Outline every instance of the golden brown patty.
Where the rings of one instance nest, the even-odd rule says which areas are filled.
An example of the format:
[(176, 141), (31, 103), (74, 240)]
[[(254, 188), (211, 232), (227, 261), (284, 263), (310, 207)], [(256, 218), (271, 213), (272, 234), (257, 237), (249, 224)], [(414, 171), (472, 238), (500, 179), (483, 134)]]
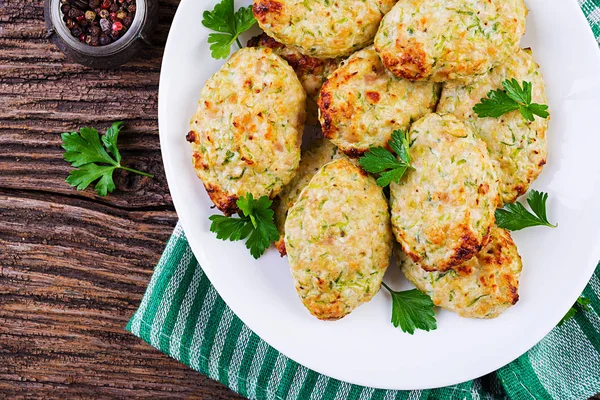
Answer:
[(300, 160), (300, 147), (304, 124), (305, 92), (291, 67), (270, 49), (262, 48), (245, 48), (236, 52), (206, 83), (201, 93), (197, 110), (190, 123), (190, 131), (185, 138), (192, 144), (194, 166), (212, 201), (224, 213), (228, 215), (237, 211), (236, 200), (251, 192), (256, 199), (264, 195), (274, 197), (294, 176)]
[(280, 233), (280, 239), (274, 243), (282, 256), (286, 255), (286, 250), (284, 241), (285, 229), (285, 223), (287, 216), (288, 210), (292, 207), (302, 190), (310, 181), (323, 165), (343, 156), (338, 150), (329, 140), (322, 138), (313, 141), (307, 149), (302, 152), (299, 168), (293, 180), (281, 190), (275, 202), (274, 212), (275, 222)]
[(307, 96), (306, 110), (307, 112), (306, 123), (309, 125), (314, 125), (318, 123), (317, 115), (318, 108), (316, 103), (319, 95), (320, 90), (328, 75), (332, 73), (338, 67), (342, 60), (340, 58), (330, 59), (321, 59), (304, 55), (294, 48), (278, 42), (264, 33), (260, 35), (256, 36), (249, 40), (247, 45), (250, 47), (265, 47), (270, 48), (277, 54), (287, 61), (296, 73), (306, 92)]
[(452, 270), (444, 272), (428, 272), (424, 270), (401, 251), (398, 251), (399, 265), (408, 280), (420, 290), (428, 294), (436, 305), (457, 313), (462, 317), (473, 318), (494, 318), (516, 303), (519, 298), (518, 293), (519, 279), (522, 267), (522, 262), (516, 246), (508, 231), (494, 226), (491, 231), (489, 243), (473, 258)]
[(392, 248), (392, 236), (387, 201), (381, 188), (377, 186), (375, 180), (346, 158), (341, 158), (323, 166), (302, 191), (300, 196), (289, 211), (285, 226), (285, 242), (292, 274), (298, 294), (306, 308), (319, 319), (334, 320), (344, 317), (361, 304), (368, 301), (378, 292), (385, 272), (389, 264)]
[(254, 0), (253, 12), (260, 27), (270, 36), (280, 42), (298, 49), (301, 53), (311, 56), (323, 58), (333, 58), (347, 55), (368, 45), (372, 42), (383, 15), (389, 11), (396, 0)]
[(512, 56), (499, 66), (467, 85), (454, 82), (449, 82), (445, 85), (438, 108), (439, 112), (452, 113), (469, 124), (486, 144), (490, 154), (495, 163), (500, 184), (499, 188), (502, 203), (511, 203), (527, 191), (532, 182), (539, 176), (547, 159), (547, 146), (546, 133), (548, 129), (549, 119), (540, 118), (536, 116), (533, 122), (528, 121), (517, 111), (510, 112), (498, 118), (478, 118), (472, 108), (492, 90), (502, 89), (502, 81), (515, 78), (521, 85), (524, 80), (532, 84), (532, 102), (542, 104), (547, 104), (544, 81), (539, 68), (529, 50), (522, 50)]
[(329, 76), (323, 87), (319, 98), (320, 120), (324, 135), (349, 156), (357, 158), (373, 146), (386, 146), (394, 130), (406, 130), (412, 122), (433, 111), (439, 97), (439, 84), (427, 82), (414, 82), (399, 78), (386, 70), (374, 49), (370, 47), (355, 53)]
[(525, 22), (527, 10), (523, 0), (403, 0), (398, 2), (383, 20), (375, 38), (375, 47), (385, 65), (397, 76), (413, 80), (429, 80), (440, 82), (451, 80), (470, 81), (473, 76), (485, 73), (518, 50), (520, 41), (525, 31)]
[(414, 170), (409, 170), (399, 183), (392, 183), (390, 187), (392, 223), (396, 238), (406, 253), (423, 268), (429, 271), (444, 271), (457, 266), (473, 257), (487, 241), (490, 230), (495, 221), (494, 215), (498, 201), (498, 191), (496, 173), (484, 143), (463, 123), (452, 115), (429, 114), (412, 125), (409, 135), (411, 160)]

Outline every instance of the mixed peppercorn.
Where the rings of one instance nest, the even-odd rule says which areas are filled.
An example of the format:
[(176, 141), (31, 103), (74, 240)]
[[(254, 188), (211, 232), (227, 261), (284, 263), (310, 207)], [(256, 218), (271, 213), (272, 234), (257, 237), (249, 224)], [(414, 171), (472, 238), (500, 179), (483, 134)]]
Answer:
[(82, 42), (92, 46), (104, 46), (114, 42), (123, 36), (132, 24), (136, 11), (136, 0), (61, 0), (61, 10), (63, 14), (63, 20), (73, 36)]

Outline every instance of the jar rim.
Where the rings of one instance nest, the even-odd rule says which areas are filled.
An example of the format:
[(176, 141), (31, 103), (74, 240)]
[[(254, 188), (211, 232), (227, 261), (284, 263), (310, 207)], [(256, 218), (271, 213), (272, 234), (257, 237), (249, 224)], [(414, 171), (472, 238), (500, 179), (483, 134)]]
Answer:
[(54, 32), (61, 37), (65, 44), (79, 53), (89, 56), (99, 56), (101, 57), (113, 55), (119, 52), (133, 44), (140, 34), (144, 26), (145, 21), (147, 17), (146, 0), (136, 0), (136, 13), (129, 29), (122, 37), (110, 44), (103, 46), (92, 46), (81, 42), (73, 36), (63, 20), (60, 0), (50, 0), (49, 8), (51, 21), (54, 28)]

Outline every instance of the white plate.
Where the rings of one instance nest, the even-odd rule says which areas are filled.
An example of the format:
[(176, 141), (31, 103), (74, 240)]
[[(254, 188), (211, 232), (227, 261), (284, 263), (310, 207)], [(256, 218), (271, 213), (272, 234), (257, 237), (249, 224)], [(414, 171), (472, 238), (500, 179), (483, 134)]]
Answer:
[[(175, 206), (194, 253), (211, 281), (227, 304), (247, 326), (272, 346), (290, 358), (316, 371), (350, 383), (389, 389), (421, 389), (451, 385), (481, 376), (499, 368), (520, 356), (546, 335), (563, 316), (584, 288), (600, 258), (600, 177), (600, 54), (589, 27), (577, 3), (571, 0), (527, 0), (530, 11), (524, 46), (531, 46), (545, 76), (552, 118), (549, 134), (549, 161), (534, 187), (550, 193), (548, 216), (559, 224), (558, 229), (532, 228), (514, 233), (524, 264), (518, 304), (493, 321), (465, 319), (446, 311), (438, 311), (438, 330), (431, 332), (418, 331), (411, 337), (390, 324), (390, 299), (385, 290), (341, 321), (322, 322), (309, 315), (297, 297), (288, 269), (288, 262), (273, 249), (256, 262), (241, 242), (233, 243), (218, 240), (209, 230), (208, 216), (215, 213), (200, 181), (192, 168), (190, 147), (185, 138), (201, 89), (206, 81), (224, 62), (212, 60), (206, 38), (209, 32), (200, 24), (202, 12), (213, 7), (216, 1), (182, 0), (167, 41), (160, 81), (159, 110), (160, 139), (166, 174)], [(408, 286), (397, 271), (389, 270), (386, 280), (398, 288)]]

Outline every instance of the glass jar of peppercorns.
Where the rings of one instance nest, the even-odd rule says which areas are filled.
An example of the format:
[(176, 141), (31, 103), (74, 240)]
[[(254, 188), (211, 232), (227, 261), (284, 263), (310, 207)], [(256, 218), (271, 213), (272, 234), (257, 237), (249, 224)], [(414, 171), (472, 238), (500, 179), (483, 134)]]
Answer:
[(148, 42), (148, 36), (151, 32), (156, 18), (158, 0), (45, 0), (45, 14), (49, 37), (66, 55), (76, 62), (96, 68), (110, 68), (126, 63), (143, 44)]

